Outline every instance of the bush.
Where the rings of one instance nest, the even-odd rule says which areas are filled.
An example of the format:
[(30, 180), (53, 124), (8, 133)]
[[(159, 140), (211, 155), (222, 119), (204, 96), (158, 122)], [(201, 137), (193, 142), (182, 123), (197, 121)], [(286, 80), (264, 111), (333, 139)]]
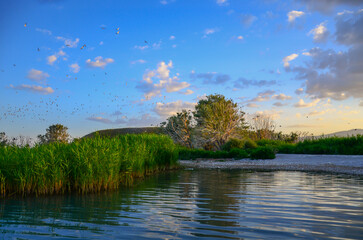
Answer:
[(251, 151), (250, 158), (253, 159), (273, 159), (277, 156), (275, 156), (275, 152), (273, 148), (269, 146), (265, 146), (267, 147), (259, 147)]
[(245, 150), (236, 148), (233, 148), (229, 153), (229, 155), (231, 158), (238, 159), (248, 158), (249, 155), (248, 154)]
[(231, 138), (222, 146), (222, 150), (227, 151), (231, 151), (231, 149), (236, 148), (242, 149), (245, 145), (245, 141), (240, 139), (235, 138)]
[(247, 138), (249, 139), (246, 139), (244, 145), (244, 149), (254, 149), (258, 147), (257, 143), (251, 139)]

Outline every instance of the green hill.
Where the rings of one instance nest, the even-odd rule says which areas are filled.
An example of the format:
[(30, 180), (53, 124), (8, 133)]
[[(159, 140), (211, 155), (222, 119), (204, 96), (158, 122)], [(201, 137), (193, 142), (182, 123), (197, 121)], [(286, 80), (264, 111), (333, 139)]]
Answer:
[(102, 136), (108, 136), (113, 137), (119, 135), (130, 134), (134, 134), (151, 133), (160, 134), (162, 133), (162, 129), (159, 127), (142, 127), (138, 128), (125, 128), (111, 129), (99, 130), (86, 135), (83, 138), (93, 137), (96, 133), (97, 132)]

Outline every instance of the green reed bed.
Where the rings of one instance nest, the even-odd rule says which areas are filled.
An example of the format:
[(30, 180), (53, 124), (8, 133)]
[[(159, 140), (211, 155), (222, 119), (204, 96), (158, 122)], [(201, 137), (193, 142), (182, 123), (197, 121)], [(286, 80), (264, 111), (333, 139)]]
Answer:
[(325, 154), (348, 155), (363, 155), (363, 136), (357, 135), (358, 136), (344, 137), (331, 137), (316, 139), (307, 139), (295, 144), (277, 140), (261, 140), (257, 141), (258, 146), (269, 146), (275, 149), (280, 153), (295, 154)]
[(153, 172), (173, 168), (177, 166), (178, 153), (173, 141), (167, 136), (146, 134), (148, 135), (123, 135), (113, 138), (108, 138), (97, 136), (93, 138), (85, 138), (69, 144), (57, 143), (36, 146), (32, 148), (26, 147), (16, 147), (12, 146), (0, 147), (0, 192), (1, 196), (16, 194), (26, 195), (31, 194), (59, 194), (72, 191), (76, 191), (81, 193), (115, 189), (121, 184), (126, 185), (132, 182), (134, 177), (142, 177)]

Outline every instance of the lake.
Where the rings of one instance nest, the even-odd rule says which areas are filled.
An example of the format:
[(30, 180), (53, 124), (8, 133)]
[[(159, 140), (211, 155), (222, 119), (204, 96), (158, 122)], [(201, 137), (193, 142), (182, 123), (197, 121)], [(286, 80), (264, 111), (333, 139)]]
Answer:
[(363, 178), (357, 176), (317, 173), (278, 171), (271, 172), (232, 170), (180, 170), (150, 177), (130, 188), (122, 188), (117, 191), (99, 194), (35, 197), (0, 200), (0, 239), (47, 239), (51, 238), (66, 239), (194, 239), (203, 237), (207, 238), (250, 239), (302, 239), (363, 239)]

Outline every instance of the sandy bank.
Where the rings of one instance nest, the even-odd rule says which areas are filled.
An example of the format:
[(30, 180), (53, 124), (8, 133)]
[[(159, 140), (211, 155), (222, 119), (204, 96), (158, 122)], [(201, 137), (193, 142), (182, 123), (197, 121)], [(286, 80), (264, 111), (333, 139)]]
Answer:
[(229, 159), (224, 161), (218, 160), (194, 160), (190, 161), (184, 160), (180, 160), (180, 164), (183, 166), (193, 168), (203, 168), (210, 169), (214, 168), (225, 169), (248, 169), (271, 170), (282, 170), (305, 171), (319, 171), (350, 174), (359, 175), (363, 175), (363, 156), (351, 155), (314, 155), (292, 154), (277, 154), (276, 159), (270, 160), (251, 160), (247, 159), (239, 160), (233, 160)]

